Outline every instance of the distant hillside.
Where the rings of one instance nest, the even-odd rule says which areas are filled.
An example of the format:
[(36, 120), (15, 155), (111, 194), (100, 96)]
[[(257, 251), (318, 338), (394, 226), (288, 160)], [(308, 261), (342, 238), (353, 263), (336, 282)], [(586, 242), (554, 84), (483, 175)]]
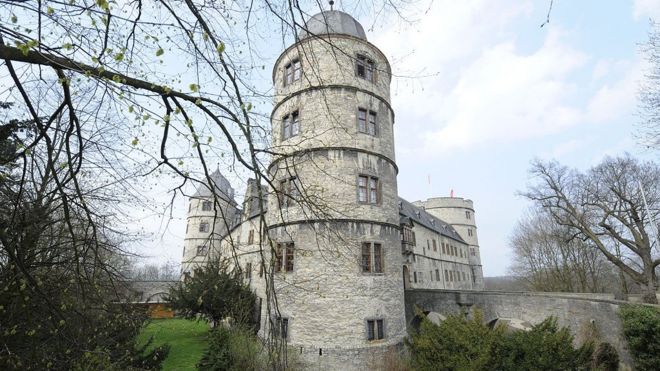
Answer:
[(492, 291), (528, 291), (526, 284), (516, 277), (512, 276), (498, 276), (494, 277), (484, 277), (485, 290)]

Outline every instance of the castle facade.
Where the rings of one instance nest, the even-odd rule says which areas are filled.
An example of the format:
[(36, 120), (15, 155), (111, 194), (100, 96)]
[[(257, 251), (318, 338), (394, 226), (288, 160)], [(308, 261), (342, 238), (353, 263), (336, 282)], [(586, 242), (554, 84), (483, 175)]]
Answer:
[[(190, 199), (182, 265), (184, 274), (192, 274), (194, 267), (202, 264), (215, 254), (232, 257), (261, 301), (260, 334), (265, 335), (269, 330), (284, 339), (310, 367), (328, 369), (351, 369), (378, 368), (384, 353), (401, 346), (406, 333), (403, 290), (410, 288), (483, 290), (483, 282), (473, 202), (460, 198), (437, 198), (411, 203), (398, 196), (393, 129), (396, 119), (390, 103), (391, 70), (388, 60), (376, 46), (368, 42), (362, 26), (348, 14), (338, 11), (325, 11), (310, 18), (298, 40), (280, 55), (273, 69), (275, 97), (271, 118), (273, 134), (268, 178), (259, 187), (254, 179), (249, 181), (242, 206), (236, 203), (232, 186), (218, 170), (211, 175), (215, 190), (202, 185)], [(266, 287), (276, 291), (277, 311), (273, 311), (274, 302)]]

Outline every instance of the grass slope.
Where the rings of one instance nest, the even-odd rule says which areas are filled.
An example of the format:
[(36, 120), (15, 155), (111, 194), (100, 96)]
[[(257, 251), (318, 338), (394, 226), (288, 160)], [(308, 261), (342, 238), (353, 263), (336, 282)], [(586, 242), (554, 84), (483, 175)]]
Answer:
[(209, 325), (205, 322), (199, 322), (188, 320), (175, 318), (173, 319), (158, 319), (151, 322), (143, 329), (138, 339), (139, 343), (143, 345), (152, 335), (154, 339), (152, 345), (154, 347), (165, 343), (169, 344), (171, 348), (168, 356), (163, 363), (163, 370), (195, 370), (197, 362), (200, 360), (204, 351), (207, 347), (207, 334), (209, 330)]

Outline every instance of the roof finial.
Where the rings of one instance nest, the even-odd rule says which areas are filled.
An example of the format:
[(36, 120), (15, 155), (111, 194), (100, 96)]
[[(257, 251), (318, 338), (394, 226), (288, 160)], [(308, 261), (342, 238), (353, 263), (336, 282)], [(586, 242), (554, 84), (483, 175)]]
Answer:
[(333, 10), (334, 1), (332, 0), (330, 0), (329, 3), (331, 10)]

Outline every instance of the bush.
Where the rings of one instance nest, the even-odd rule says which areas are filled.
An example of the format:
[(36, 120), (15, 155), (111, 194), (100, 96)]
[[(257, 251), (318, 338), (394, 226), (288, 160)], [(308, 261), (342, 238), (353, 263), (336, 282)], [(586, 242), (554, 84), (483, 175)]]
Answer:
[(197, 366), (199, 370), (229, 370), (254, 371), (266, 369), (266, 363), (264, 359), (261, 345), (258, 339), (249, 328), (227, 328), (222, 326), (218, 326), (211, 331), (209, 337), (209, 347), (205, 352), (201, 360)]
[(473, 319), (468, 320), (458, 315), (451, 315), (438, 325), (424, 318), (421, 323), (419, 331), (412, 334), (412, 340), (406, 342), (411, 354), (411, 362), (414, 369), (425, 370), (486, 370), (491, 360), (491, 350), (495, 347), (495, 343), (500, 341), (503, 334), (503, 329), (499, 328), (492, 330), (483, 323), (481, 312), (476, 312)]
[(596, 370), (607, 371), (617, 371), (619, 364), (619, 357), (617, 351), (610, 343), (604, 342), (598, 345), (594, 353), (593, 358), (592, 368)]
[(410, 350), (412, 368), (422, 370), (576, 370), (589, 368), (593, 351), (593, 344), (589, 343), (576, 349), (573, 346), (573, 337), (567, 328), (558, 328), (556, 319), (550, 317), (528, 331), (506, 332), (503, 327), (490, 328), (483, 323), (481, 313), (476, 311), (473, 319), (467, 319), (459, 315), (452, 315), (438, 325), (424, 319), (418, 331), (412, 334), (412, 340), (406, 342)]
[(639, 370), (657, 370), (660, 363), (660, 310), (654, 307), (638, 305), (627, 305), (620, 308), (619, 315), (622, 320), (623, 332), (626, 339), (632, 356), (634, 360), (635, 368)]
[(244, 282), (240, 270), (231, 268), (229, 260), (211, 259), (208, 263), (195, 269), (193, 276), (175, 285), (171, 288), (167, 299), (172, 309), (176, 311), (178, 315), (188, 319), (195, 319), (201, 316), (209, 321), (215, 328), (224, 318), (232, 318), (235, 323), (251, 326), (256, 331), (258, 324), (255, 320), (256, 296)]
[(576, 349), (573, 346), (573, 337), (567, 328), (559, 328), (555, 317), (549, 317), (539, 324), (535, 325), (530, 331), (518, 331), (503, 335), (500, 341), (495, 343), (496, 347), (492, 352), (491, 368), (501, 370), (575, 370), (588, 369), (590, 364), (593, 351), (593, 343), (588, 343)]

